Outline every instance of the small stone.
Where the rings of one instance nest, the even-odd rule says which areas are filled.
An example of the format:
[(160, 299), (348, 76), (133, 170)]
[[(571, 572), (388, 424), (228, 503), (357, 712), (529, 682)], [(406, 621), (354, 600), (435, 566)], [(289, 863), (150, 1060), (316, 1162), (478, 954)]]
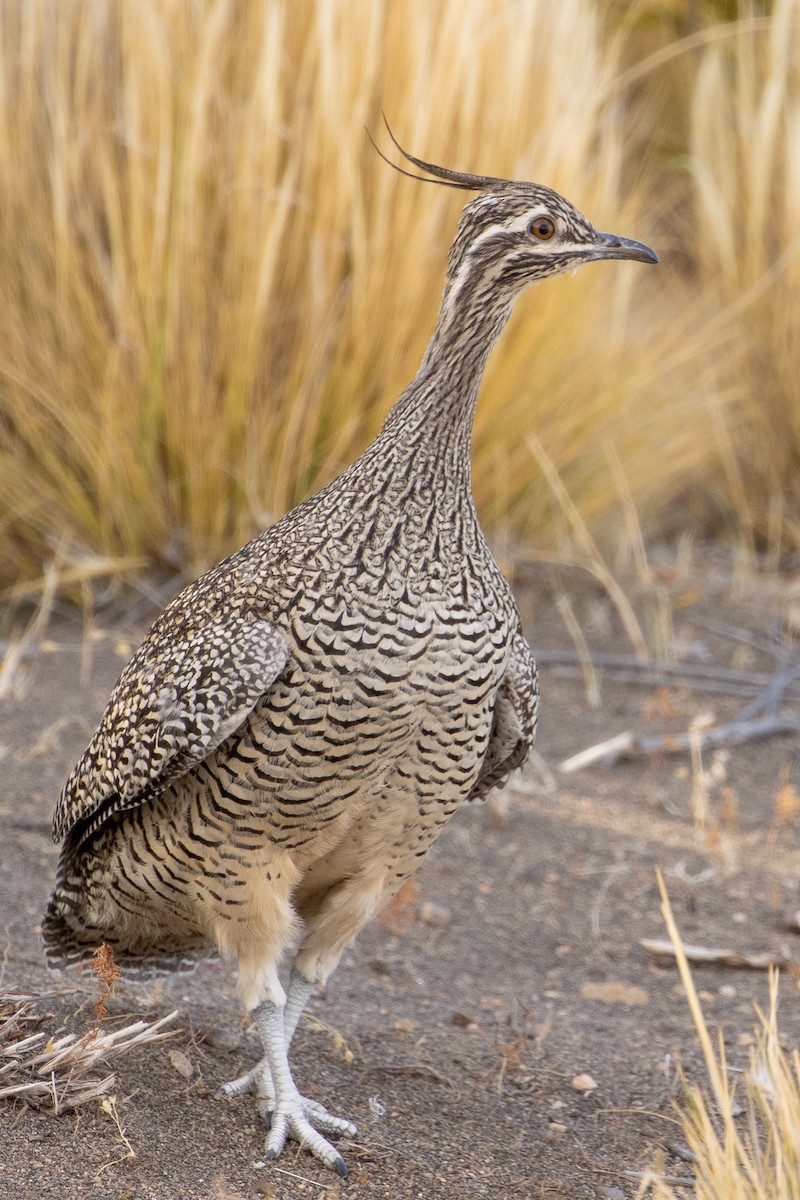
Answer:
[(238, 1049), (241, 1041), (241, 1032), (237, 1028), (221, 1026), (213, 1026), (201, 1031), (200, 1040), (210, 1047), (230, 1053)]
[(571, 1085), (574, 1090), (582, 1092), (589, 1092), (597, 1089), (598, 1085), (591, 1075), (583, 1073), (575, 1076), (571, 1081)]
[(564, 1124), (556, 1122), (550, 1122), (548, 1130), (548, 1142), (554, 1143), (560, 1140), (567, 1131), (567, 1126)]
[(169, 1050), (167, 1057), (174, 1070), (185, 1079), (189, 1080), (195, 1071), (193, 1065), (185, 1053), (177, 1049)]
[(414, 1030), (414, 1022), (407, 1018), (400, 1018), (394, 1022), (393, 1028), (398, 1032), (409, 1033)]
[(450, 911), (445, 907), (430, 901), (424, 901), (421, 905), (419, 911), (419, 919), (424, 923), (433, 927), (443, 927), (449, 924), (451, 917)]
[(469, 1015), (459, 1012), (454, 1012), (451, 1017), (451, 1023), (456, 1026), (464, 1029), (471, 1034), (480, 1033), (480, 1026)]
[(727, 999), (735, 998), (737, 994), (737, 990), (735, 986), (730, 984), (725, 984), (718, 987), (719, 995)]

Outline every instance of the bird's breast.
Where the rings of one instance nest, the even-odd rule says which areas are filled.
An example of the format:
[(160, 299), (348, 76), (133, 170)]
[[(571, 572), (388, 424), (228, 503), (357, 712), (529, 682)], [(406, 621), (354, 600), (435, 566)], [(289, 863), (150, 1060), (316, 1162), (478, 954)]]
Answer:
[(357, 790), (379, 791), (399, 769), (411, 772), (417, 786), (434, 776), (447, 792), (468, 791), (480, 768), (490, 732), (496, 692), (507, 665), (511, 633), (505, 614), (471, 610), (467, 605), (435, 600), (399, 600), (390, 606), (348, 605), (331, 599), (314, 601), (313, 611), (292, 614), (282, 625), (293, 651), (287, 669), (255, 711), (251, 723), (252, 736), (258, 744), (261, 777), (268, 773), (270, 789), (303, 803), (323, 803), (334, 795), (355, 795)]

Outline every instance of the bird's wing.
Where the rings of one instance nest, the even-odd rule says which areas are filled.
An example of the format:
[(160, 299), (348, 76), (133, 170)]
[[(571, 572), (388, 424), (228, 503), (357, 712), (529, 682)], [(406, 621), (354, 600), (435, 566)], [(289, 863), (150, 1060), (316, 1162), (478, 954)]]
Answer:
[(281, 673), (290, 655), (287, 641), (272, 622), (245, 614), (227, 614), (225, 618), (190, 626), (186, 620), (169, 620), (169, 609), (155, 625), (122, 674), (110, 698), (101, 722), (84, 754), (70, 776), (57, 803), (53, 824), (54, 839), (59, 841), (80, 824), (82, 838), (88, 836), (113, 814), (136, 806), (199, 763), (239, 727)]
[(492, 789), (503, 785), (513, 771), (524, 763), (533, 745), (537, 719), (539, 694), (537, 669), (531, 648), (520, 632), (514, 637), (509, 665), (499, 687), (495, 705), (491, 735), (481, 770), (468, 799), (475, 801), (485, 798)]

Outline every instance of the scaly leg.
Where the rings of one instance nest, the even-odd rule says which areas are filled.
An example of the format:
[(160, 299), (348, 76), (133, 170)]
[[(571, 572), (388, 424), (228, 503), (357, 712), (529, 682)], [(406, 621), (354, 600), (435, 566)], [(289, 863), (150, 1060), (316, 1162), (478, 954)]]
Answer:
[[(220, 1090), (226, 1097), (234, 1097), (243, 1094), (252, 1094), (269, 1102), (269, 1111), (274, 1107), (275, 1091), (273, 1085), (267, 1054), (249, 1071), (240, 1077), (223, 1085)], [(285, 1044), (288, 1051), (301, 1016), (313, 991), (314, 985), (293, 969), (291, 974), (284, 1014), (284, 1030)], [(308, 1101), (312, 1106), (316, 1102)]]
[(284, 1009), (266, 999), (254, 1012), (253, 1016), (268, 1060), (276, 1096), (271, 1125), (266, 1144), (266, 1159), (271, 1160), (279, 1157), (289, 1134), (344, 1178), (348, 1173), (342, 1156), (320, 1133), (311, 1121), (328, 1133), (355, 1133), (355, 1128), (348, 1122), (329, 1115), (321, 1106), (314, 1104), (312, 1112), (310, 1102), (299, 1094), (289, 1067), (284, 1026)]
[[(277, 1157), (288, 1135), (294, 1136), (341, 1174), (346, 1173), (343, 1160), (313, 1128), (313, 1124), (327, 1132), (355, 1136), (358, 1130), (352, 1123), (332, 1115), (318, 1102), (300, 1095), (289, 1076), (303, 1122), (312, 1130), (316, 1140), (327, 1150), (322, 1154), (304, 1137), (299, 1135), (288, 1115), (289, 1109), (280, 1114), (281, 1095), (275, 1084), (274, 1050), (270, 1050), (266, 1039), (263, 1019), (259, 1014), (266, 1008), (279, 1015), (286, 1071), (289, 1072), (287, 1052), (300, 1018), (315, 986), (294, 968), (291, 974), (286, 1004), (283, 1008), (266, 1001), (255, 1010), (253, 1016), (265, 1050), (264, 1057), (246, 1074), (222, 1087), (221, 1094), (231, 1097), (250, 1092), (265, 1101), (266, 1115), (270, 1118), (270, 1134), (267, 1144), (268, 1152), (273, 1143), (273, 1134), (277, 1148), (269, 1157)], [(269, 1028), (270, 1046), (275, 1036), (270, 1023)]]

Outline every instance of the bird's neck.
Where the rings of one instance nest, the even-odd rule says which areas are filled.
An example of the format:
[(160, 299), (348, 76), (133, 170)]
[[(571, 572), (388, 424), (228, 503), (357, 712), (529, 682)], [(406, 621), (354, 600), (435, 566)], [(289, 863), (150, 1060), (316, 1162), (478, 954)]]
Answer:
[(485, 304), (458, 307), (449, 302), (446, 291), (437, 325), (417, 375), (395, 403), (377, 437), (350, 468), (286, 519), (295, 520), (310, 509), (323, 509), (326, 552), (338, 537), (372, 580), (383, 577), (407, 581), (414, 574), (441, 580), (445, 573), (456, 589), (468, 586), (464, 564), (479, 552), (483, 543), (472, 498), (470, 462), (472, 428), (478, 393), (486, 361), (510, 314), (511, 304), (501, 305), (488, 296)]
[(511, 303), (501, 304), (495, 299), (474, 297), (472, 305), (457, 306), (445, 293), (437, 324), (417, 375), (395, 403), (382, 429), (365, 456), (369, 467), (394, 480), (400, 491), (406, 491), (409, 481), (418, 481), (425, 489), (432, 488), (439, 503), (449, 499), (454, 503), (471, 499), (470, 459), (473, 422), (479, 389), (488, 356), (510, 315)]

